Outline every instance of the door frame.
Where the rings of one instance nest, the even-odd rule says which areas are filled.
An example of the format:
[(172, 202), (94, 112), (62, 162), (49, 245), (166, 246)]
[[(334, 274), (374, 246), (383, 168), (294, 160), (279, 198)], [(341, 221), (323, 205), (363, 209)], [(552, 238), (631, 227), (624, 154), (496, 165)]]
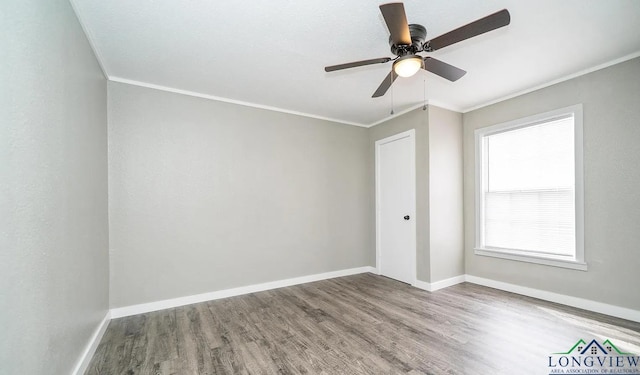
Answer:
[(409, 152), (411, 156), (410, 166), (410, 174), (413, 184), (412, 188), (413, 212), (409, 214), (414, 218), (410, 221), (411, 229), (411, 237), (410, 242), (412, 246), (411, 269), (409, 276), (412, 285), (416, 285), (417, 275), (417, 258), (416, 231), (417, 216), (416, 197), (416, 183), (415, 138), (415, 129), (412, 129), (381, 139), (375, 142), (375, 218), (376, 222), (375, 226), (376, 254), (376, 272), (380, 275), (382, 270), (381, 255), (380, 227), (381, 223), (379, 210), (381, 197), (380, 186), (380, 165), (379, 160), (380, 156), (380, 147), (385, 144), (405, 138), (409, 138), (411, 140), (409, 148)]

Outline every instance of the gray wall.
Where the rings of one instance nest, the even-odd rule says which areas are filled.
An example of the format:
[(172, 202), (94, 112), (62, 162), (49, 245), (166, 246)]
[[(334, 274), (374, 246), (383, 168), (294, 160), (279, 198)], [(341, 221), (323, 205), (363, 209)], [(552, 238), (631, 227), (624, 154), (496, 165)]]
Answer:
[(111, 307), (119, 307), (277, 280), (375, 264), (372, 251), (370, 219), (373, 215), (370, 199), (369, 158), (367, 129), (122, 84), (109, 82), (109, 190), (111, 274)]
[[(369, 152), (368, 156), (369, 166), (369, 175), (368, 186), (375, 187), (375, 141), (415, 128), (416, 143), (415, 147), (416, 153), (416, 226), (417, 276), (418, 280), (429, 282), (431, 280), (429, 260), (430, 256), (429, 247), (430, 243), (429, 232), (429, 112), (419, 109), (407, 113), (375, 126), (369, 129)], [(372, 208), (372, 215), (367, 219), (372, 229), (371, 238), (373, 250), (373, 264), (375, 264), (375, 217), (373, 213), (375, 209), (375, 188), (371, 193), (369, 203)]]
[(107, 144), (106, 82), (68, 1), (3, 1), (0, 10), (3, 16), (0, 25), (0, 252), (0, 374), (70, 374), (99, 323), (105, 317), (108, 306)]
[(462, 117), (460, 113), (454, 112), (434, 106), (429, 106), (429, 167), (430, 261), (431, 276), (430, 282), (435, 282), (464, 274), (463, 196), (463, 170)]
[[(531, 93), (464, 114), (465, 214), (465, 261), (467, 274), (593, 300), (633, 309), (640, 310), (640, 293), (636, 292), (640, 279), (640, 192), (640, 125), (640, 58), (632, 60), (536, 91)], [(486, 257), (474, 255), (474, 146), (473, 131), (478, 128), (560, 108), (583, 102), (584, 124), (585, 257), (589, 267), (587, 272)]]

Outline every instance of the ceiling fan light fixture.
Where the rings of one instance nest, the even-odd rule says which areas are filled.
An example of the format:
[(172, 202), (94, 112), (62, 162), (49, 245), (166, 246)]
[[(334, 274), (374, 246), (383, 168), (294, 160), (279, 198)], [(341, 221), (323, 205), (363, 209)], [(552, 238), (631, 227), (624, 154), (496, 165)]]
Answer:
[(393, 69), (396, 74), (401, 77), (410, 77), (417, 73), (422, 67), (423, 60), (420, 56), (414, 55), (407, 55), (399, 58), (393, 64)]

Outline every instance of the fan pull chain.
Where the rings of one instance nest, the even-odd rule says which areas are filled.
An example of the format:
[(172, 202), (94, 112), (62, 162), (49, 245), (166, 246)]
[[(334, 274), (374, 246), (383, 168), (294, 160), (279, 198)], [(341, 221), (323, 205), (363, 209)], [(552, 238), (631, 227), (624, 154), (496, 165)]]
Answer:
[(426, 111), (427, 107), (426, 94), (426, 78), (423, 78), (423, 95), (424, 100), (423, 103), (423, 108), (422, 106), (423, 111)]
[(393, 75), (391, 74), (388, 76), (390, 77), (390, 81), (391, 99), (391, 108), (390, 115), (392, 115), (394, 114), (394, 110), (393, 91)]

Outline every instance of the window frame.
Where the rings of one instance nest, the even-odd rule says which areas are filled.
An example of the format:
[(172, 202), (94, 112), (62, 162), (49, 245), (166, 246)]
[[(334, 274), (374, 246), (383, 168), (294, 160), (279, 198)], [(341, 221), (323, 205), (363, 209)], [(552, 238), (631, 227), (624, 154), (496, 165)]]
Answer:
[[(583, 164), (583, 112), (582, 103), (570, 106), (477, 129), (474, 131), (475, 161), (475, 233), (474, 254), (478, 255), (566, 268), (587, 271), (584, 248), (584, 187)], [(542, 254), (513, 249), (505, 249), (485, 248), (483, 243), (484, 223), (484, 211), (483, 186), (485, 179), (483, 175), (483, 165), (486, 158), (483, 142), (484, 137), (496, 134), (519, 129), (547, 122), (568, 116), (574, 116), (574, 150), (575, 186), (575, 258), (571, 259), (558, 255)]]

